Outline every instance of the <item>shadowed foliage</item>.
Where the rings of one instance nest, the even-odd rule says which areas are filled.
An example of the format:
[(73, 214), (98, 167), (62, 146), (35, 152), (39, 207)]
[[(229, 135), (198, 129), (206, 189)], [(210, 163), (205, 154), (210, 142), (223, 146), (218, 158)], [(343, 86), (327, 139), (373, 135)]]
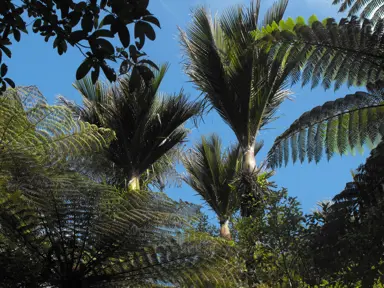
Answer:
[[(0, 185), (0, 258), (2, 263), (8, 263), (0, 268), (1, 283), (5, 287), (112, 287), (141, 287), (169, 285), (203, 287), (203, 281), (215, 279), (215, 285), (226, 286), (233, 282), (230, 263), (225, 259), (231, 251), (224, 242), (202, 234), (185, 232), (188, 219), (194, 216), (188, 205), (172, 201), (162, 193), (126, 190), (95, 182), (73, 171), (72, 162), (83, 158), (89, 153), (103, 149), (114, 139), (111, 131), (72, 118), (72, 112), (63, 106), (48, 106), (41, 94), (35, 90), (24, 89), (7, 91), (0, 107), (3, 111), (0, 123), (1, 138)], [(78, 133), (88, 133), (79, 139)]]

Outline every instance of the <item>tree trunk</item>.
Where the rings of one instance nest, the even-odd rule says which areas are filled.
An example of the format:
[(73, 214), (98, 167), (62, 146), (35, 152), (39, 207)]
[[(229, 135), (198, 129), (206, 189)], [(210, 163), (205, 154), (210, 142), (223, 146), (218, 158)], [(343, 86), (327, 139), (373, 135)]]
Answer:
[(231, 235), (229, 227), (229, 221), (227, 220), (223, 220), (225, 221), (220, 221), (220, 235), (223, 239), (224, 238), (228, 240), (231, 240)]
[(139, 179), (140, 180), (139, 176), (133, 176), (129, 182), (128, 185), (128, 189), (131, 190), (140, 190), (140, 183)]
[(253, 173), (256, 169), (256, 162), (254, 153), (254, 149), (253, 145), (249, 147), (248, 147), (243, 156), (243, 171), (246, 172)]

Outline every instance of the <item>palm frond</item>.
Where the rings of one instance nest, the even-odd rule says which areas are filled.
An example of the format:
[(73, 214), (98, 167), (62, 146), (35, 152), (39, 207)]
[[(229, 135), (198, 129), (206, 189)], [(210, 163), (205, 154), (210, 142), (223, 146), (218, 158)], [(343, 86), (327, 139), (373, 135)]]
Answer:
[(273, 21), (274, 22), (278, 23), (283, 17), (287, 7), (289, 0), (278, 0), (268, 9), (266, 13), (262, 22), (262, 26), (272, 25)]
[(310, 83), (312, 88), (320, 84), (327, 90), (334, 81), (335, 90), (345, 83), (349, 86), (359, 86), (374, 83), (383, 78), (383, 69), (384, 65), (382, 40), (384, 31), (384, 24), (383, 19), (374, 23), (366, 19), (360, 19), (356, 17), (344, 18), (338, 23), (332, 18), (325, 19), (322, 23), (314, 16), (310, 16), (307, 25), (302, 17), (298, 17), (295, 22), (291, 17), (285, 21), (280, 21), (278, 25), (275, 23), (252, 33), (269, 52), (271, 56), (283, 62), (292, 75), (291, 84), (297, 83), (301, 77), (303, 86)]
[(224, 152), (222, 150), (222, 144), (220, 138), (214, 134), (208, 137), (202, 137), (201, 143), (196, 144), (193, 150), (185, 157), (182, 160), (188, 174), (182, 179), (197, 192), (217, 215), (221, 222), (228, 220), (231, 216), (239, 207), (238, 197), (236, 193), (231, 189), (231, 185), (240, 169), (241, 165), (241, 159), (238, 146), (234, 146)]
[[(206, 9), (200, 8), (194, 12), (192, 23), (185, 32), (181, 31), (181, 43), (184, 49), (187, 60), (185, 64), (185, 71), (197, 87), (206, 97), (225, 122), (229, 125), (234, 132), (243, 150), (247, 150), (254, 145), (256, 135), (260, 128), (270, 121), (279, 104), (289, 94), (284, 90), (286, 82), (286, 72), (279, 63), (270, 59), (267, 54), (254, 45), (254, 39), (249, 33), (258, 27), (260, 1), (254, 1), (247, 10), (242, 6), (235, 6), (226, 10), (221, 16), (213, 20)], [(284, 10), (285, 1), (279, 1), (270, 11), (269, 18), (279, 17)]]
[(324, 146), (328, 160), (336, 153), (343, 154), (356, 149), (360, 149), (365, 144), (373, 146), (383, 135), (380, 127), (384, 124), (384, 94), (371, 94), (364, 92), (358, 92), (333, 101), (326, 102), (323, 106), (319, 106), (305, 113), (290, 126), (283, 134), (276, 138), (275, 142), (268, 155), (270, 167), (282, 167), (284, 157), (286, 165), (290, 154), (295, 163), (298, 154), (301, 162), (307, 157), (310, 163), (312, 160), (319, 161), (324, 151)]
[[(123, 185), (133, 177), (137, 177), (146, 172), (161, 171), (157, 169), (153, 169), (156, 162), (161, 159), (172, 158), (172, 151), (185, 140), (189, 130), (184, 127), (185, 123), (200, 111), (200, 103), (188, 101), (187, 97), (182, 91), (173, 95), (164, 95), (157, 92), (167, 69), (167, 65), (163, 65), (156, 74), (151, 85), (142, 84), (140, 89), (131, 90), (130, 86), (131, 76), (121, 78), (116, 86), (108, 87), (98, 101), (92, 100), (96, 98), (94, 91), (98, 91), (97, 87), (103, 85), (98, 83), (93, 87), (86, 89), (80, 87), (92, 85), (91, 79), (79, 80), (76, 85), (83, 95), (84, 107), (67, 104), (80, 118), (102, 127), (106, 127), (115, 131), (117, 139), (111, 143), (110, 147), (106, 151), (106, 158), (115, 166), (117, 170), (122, 172), (117, 174), (112, 171), (117, 182), (114, 184)], [(172, 170), (168, 164), (168, 173)], [(171, 162), (169, 161), (162, 161), (163, 164)], [(91, 93), (86, 95), (83, 93)], [(153, 178), (157, 178), (152, 174)]]

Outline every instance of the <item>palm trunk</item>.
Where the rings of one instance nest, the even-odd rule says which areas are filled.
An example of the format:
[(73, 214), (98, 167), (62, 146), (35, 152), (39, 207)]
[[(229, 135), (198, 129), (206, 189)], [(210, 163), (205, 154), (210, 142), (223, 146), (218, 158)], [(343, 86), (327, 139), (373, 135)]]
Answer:
[(247, 150), (244, 152), (243, 159), (243, 171), (246, 172), (252, 173), (255, 171), (256, 167), (256, 163), (255, 158), (253, 144), (252, 146), (248, 146)]
[(139, 176), (133, 176), (129, 182), (128, 185), (128, 189), (131, 190), (140, 190), (140, 183), (139, 179), (140, 180)]
[(227, 220), (223, 220), (225, 221), (220, 221), (220, 236), (225, 239), (230, 240), (231, 240), (231, 235), (229, 227), (229, 221)]

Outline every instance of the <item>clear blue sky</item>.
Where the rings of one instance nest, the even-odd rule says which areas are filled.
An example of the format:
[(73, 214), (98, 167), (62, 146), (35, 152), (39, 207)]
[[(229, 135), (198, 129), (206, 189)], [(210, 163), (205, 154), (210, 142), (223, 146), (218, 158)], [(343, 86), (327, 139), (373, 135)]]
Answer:
[[(9, 68), (9, 76), (14, 79), (17, 85), (36, 85), (52, 103), (57, 95), (62, 95), (70, 99), (80, 102), (79, 94), (71, 87), (75, 77), (76, 69), (83, 59), (79, 51), (72, 48), (64, 55), (60, 57), (50, 44), (45, 43), (39, 35), (35, 35), (31, 32), (29, 36), (22, 35), (22, 42), (14, 44), (12, 60), (7, 61)], [(171, 67), (161, 88), (165, 92), (177, 92), (183, 87), (191, 98), (195, 98), (200, 94), (193, 89), (187, 78), (182, 71), (181, 65), (182, 59), (178, 41), (178, 33), (177, 26), (185, 27), (190, 20), (190, 10), (198, 5), (206, 5), (213, 11), (220, 11), (233, 4), (242, 3), (248, 4), (249, 0), (151, 0), (150, 9), (159, 19), (162, 25), (162, 29), (157, 31), (157, 38), (155, 42), (147, 42), (144, 50), (148, 53), (151, 59), (158, 63), (169, 62)], [(317, 165), (308, 163), (289, 165), (284, 168), (278, 169), (274, 179), (279, 186), (288, 188), (289, 194), (297, 197), (302, 204), (305, 213), (316, 207), (316, 202), (329, 199), (344, 188), (345, 183), (351, 180), (351, 170), (357, 168), (363, 162), (370, 151), (366, 151), (364, 156), (336, 156), (328, 163), (325, 159)], [(357, 90), (344, 88), (337, 91), (325, 91), (320, 88), (312, 90), (298, 86), (292, 87), (295, 100), (284, 102), (277, 114), (282, 117), (268, 127), (273, 129), (262, 132), (258, 139), (264, 139), (265, 145), (257, 159), (258, 163), (264, 158), (275, 137), (282, 133), (296, 118), (306, 111), (327, 101), (353, 93)], [(330, 16), (339, 18), (336, 7), (330, 4), (331, 0), (291, 0), (285, 17), (296, 17), (301, 15), (307, 18), (314, 13), (321, 19)], [(190, 144), (198, 140), (201, 134), (208, 134), (214, 132), (221, 136), (225, 145), (236, 142), (232, 132), (214, 112), (205, 118), (198, 129), (194, 128), (189, 136)], [(171, 197), (197, 203), (202, 203), (189, 187), (183, 184), (182, 188), (172, 188), (167, 190)], [(261, 14), (274, 2), (263, 0)]]

